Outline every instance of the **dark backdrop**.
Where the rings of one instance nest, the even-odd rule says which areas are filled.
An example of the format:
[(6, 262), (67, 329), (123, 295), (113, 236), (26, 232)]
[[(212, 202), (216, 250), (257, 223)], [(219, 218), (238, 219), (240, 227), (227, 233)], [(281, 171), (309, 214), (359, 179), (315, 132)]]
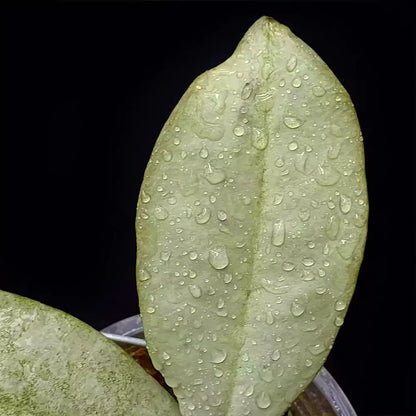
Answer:
[(14, 2), (3, 6), (3, 53), (5, 104), (5, 159), (1, 165), (7, 183), (3, 201), (7, 247), (1, 251), (0, 288), (32, 298), (66, 311), (99, 329), (110, 323), (139, 312), (135, 284), (135, 248), (134, 221), (136, 201), (144, 169), (160, 129), (182, 94), (196, 76), (226, 59), (250, 25), (260, 16), (269, 15), (287, 25), (325, 60), (349, 92), (355, 104), (364, 135), (371, 214), (367, 247), (356, 290), (347, 318), (326, 366), (339, 382), (359, 414), (414, 414), (415, 372), (412, 335), (415, 331), (414, 296), (414, 207), (411, 202), (414, 191), (414, 80), (415, 72), (410, 9), (397, 2), (373, 2), (252, 3), (248, 2), (212, 3), (89, 3), (25, 4)]

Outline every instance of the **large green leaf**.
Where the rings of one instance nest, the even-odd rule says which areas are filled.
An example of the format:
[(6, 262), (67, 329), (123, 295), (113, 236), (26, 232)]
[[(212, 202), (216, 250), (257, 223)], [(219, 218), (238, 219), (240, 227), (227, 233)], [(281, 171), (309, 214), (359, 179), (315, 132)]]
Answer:
[(7, 292), (0, 291), (0, 415), (5, 416), (138, 416), (154, 416), (179, 415), (178, 405), (169, 394), (129, 356), (115, 344), (84, 323), (62, 312), (39, 303)]
[(147, 168), (139, 199), (136, 228), (138, 241), (138, 284), (141, 309), (149, 352), (154, 363), (174, 389), (183, 415), (280, 415), (314, 377), (324, 362), (345, 315), (363, 255), (368, 211), (362, 138), (356, 115), (348, 94), (324, 62), (286, 27), (264, 16), (250, 28), (231, 57), (222, 64), (198, 77), (188, 89), (162, 129)]

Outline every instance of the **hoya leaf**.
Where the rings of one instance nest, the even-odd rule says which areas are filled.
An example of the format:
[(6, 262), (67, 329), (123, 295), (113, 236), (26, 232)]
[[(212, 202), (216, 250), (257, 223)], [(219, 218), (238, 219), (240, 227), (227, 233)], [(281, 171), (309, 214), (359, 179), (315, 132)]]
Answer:
[(91, 416), (95, 415), (128, 416), (154, 416), (179, 415), (178, 405), (168, 393), (130, 357), (119, 347), (89, 326), (65, 313), (26, 298), (0, 291), (0, 414), (10, 416)]
[(271, 415), (280, 415), (312, 380), (325, 361), (346, 312), (355, 284), (364, 249), (368, 209), (362, 137), (356, 115), (348, 93), (316, 53), (284, 26), (264, 16), (250, 28), (231, 57), (219, 66), (200, 75), (188, 89), (162, 129), (147, 167), (139, 198), (136, 227), (138, 247), (138, 279), (139, 297), (149, 351), (154, 364), (174, 389), (183, 415)]

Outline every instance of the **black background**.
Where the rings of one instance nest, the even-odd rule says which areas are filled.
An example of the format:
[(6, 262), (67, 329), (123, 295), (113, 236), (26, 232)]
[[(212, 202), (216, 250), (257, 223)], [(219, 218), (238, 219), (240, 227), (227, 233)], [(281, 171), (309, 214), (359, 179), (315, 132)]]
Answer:
[(5, 105), (3, 167), (6, 184), (3, 201), (6, 247), (1, 251), (0, 288), (35, 299), (68, 312), (98, 329), (138, 312), (135, 282), (135, 247), (134, 220), (137, 195), (146, 163), (159, 132), (174, 106), (194, 78), (227, 58), (250, 25), (262, 15), (269, 15), (287, 25), (325, 60), (349, 92), (356, 107), (364, 135), (370, 204), (369, 232), (364, 261), (348, 316), (326, 365), (348, 396), (359, 415), (380, 414), (415, 414), (414, 309), (414, 230), (415, 51), (410, 8), (396, 2), (305, 2), (137, 3), (14, 3), (3, 4), (3, 82)]

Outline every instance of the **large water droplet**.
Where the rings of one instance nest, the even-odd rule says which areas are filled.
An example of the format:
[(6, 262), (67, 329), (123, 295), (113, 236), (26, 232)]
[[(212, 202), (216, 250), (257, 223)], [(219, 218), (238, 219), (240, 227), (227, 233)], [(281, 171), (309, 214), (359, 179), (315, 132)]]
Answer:
[(280, 351), (277, 349), (272, 352), (271, 359), (274, 361), (278, 361), (280, 359), (281, 355)]
[(287, 62), (286, 68), (288, 72), (293, 72), (297, 65), (297, 57), (295, 55), (291, 55)]
[(145, 204), (149, 202), (151, 198), (149, 194), (148, 194), (143, 190), (141, 195), (141, 199), (144, 204), (145, 202)]
[(314, 86), (312, 89), (313, 94), (317, 97), (321, 97), (321, 96), (325, 95), (326, 91), (322, 86), (316, 85), (318, 86)]
[(199, 214), (195, 217), (195, 221), (199, 224), (204, 224), (208, 222), (211, 216), (211, 210), (208, 208), (204, 207)]
[(346, 303), (342, 300), (338, 300), (337, 302), (336, 300), (335, 306), (335, 310), (338, 311), (343, 311), (346, 307)]
[(189, 284), (188, 289), (191, 295), (195, 298), (200, 298), (202, 294), (202, 292), (201, 288), (197, 285), (190, 285)]
[(336, 184), (340, 178), (340, 174), (335, 169), (328, 165), (323, 164), (325, 165), (318, 165), (318, 172), (316, 178), (317, 183), (323, 186), (330, 186)]
[(251, 136), (251, 140), (252, 146), (258, 150), (263, 150), (267, 147), (268, 143), (268, 139), (267, 135), (263, 132), (255, 128), (252, 128)]
[(169, 213), (168, 212), (164, 207), (159, 206), (154, 209), (154, 213), (155, 217), (159, 220), (164, 220), (168, 217)]
[(294, 270), (295, 266), (293, 263), (289, 262), (284, 262), (282, 265), (282, 269), (285, 271), (289, 272), (293, 270)]
[(241, 99), (245, 100), (249, 98), (252, 93), (253, 89), (251, 83), (246, 83), (243, 88), (241, 92)]
[(295, 129), (301, 126), (302, 122), (301, 120), (296, 117), (292, 116), (288, 116), (284, 117), (284, 123), (288, 128)]
[(271, 241), (273, 245), (278, 247), (283, 245), (284, 244), (285, 236), (285, 225), (283, 220), (278, 220), (273, 224), (272, 233), (272, 237)]
[(339, 231), (340, 225), (340, 221), (339, 217), (335, 216), (331, 216), (329, 219), (328, 224), (326, 229), (326, 233), (329, 239), (334, 240), (336, 239)]
[(211, 358), (211, 362), (215, 364), (219, 364), (225, 361), (226, 357), (227, 357), (227, 353), (225, 350), (215, 349), (212, 353)]
[(208, 156), (209, 155), (208, 150), (205, 145), (203, 145), (200, 150), (199, 154), (201, 158), (206, 159)]
[(225, 247), (216, 247), (218, 248), (211, 249), (209, 252), (208, 260), (212, 267), (218, 270), (219, 270), (223, 269), (228, 266), (229, 262), (228, 255), (226, 251)]
[(151, 277), (151, 275), (148, 270), (144, 269), (139, 269), (139, 281), (146, 281), (150, 279)]
[(315, 263), (314, 259), (312, 258), (304, 258), (302, 261), (303, 264), (307, 267), (313, 266)]
[(302, 315), (305, 311), (305, 306), (295, 301), (291, 303), (291, 312), (293, 316), (298, 317)]
[(241, 137), (245, 132), (244, 127), (240, 126), (236, 126), (234, 129), (234, 133), (237, 137)]
[(344, 195), (341, 195), (340, 198), (340, 209), (343, 214), (347, 214), (351, 209), (352, 203), (350, 198)]
[(267, 409), (271, 404), (271, 399), (269, 395), (265, 392), (261, 392), (256, 398), (256, 405), (261, 409)]

